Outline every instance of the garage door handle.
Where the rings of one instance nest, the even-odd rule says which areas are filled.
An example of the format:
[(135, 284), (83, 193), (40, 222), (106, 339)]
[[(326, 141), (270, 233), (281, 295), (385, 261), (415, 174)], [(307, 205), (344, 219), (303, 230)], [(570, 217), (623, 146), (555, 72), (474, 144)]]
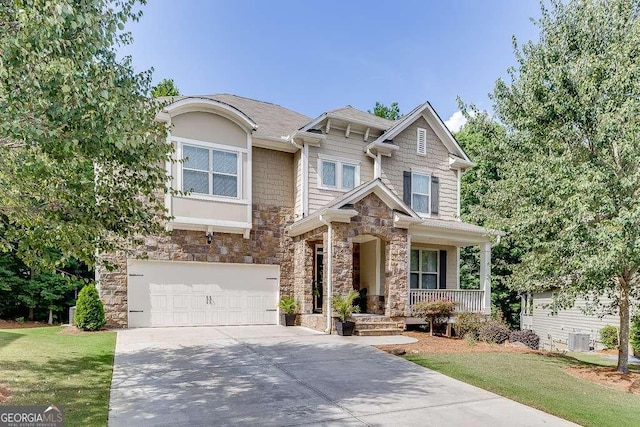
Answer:
[(264, 311), (273, 312), (277, 311), (277, 309), (267, 309)]
[(129, 313), (141, 313), (145, 311), (142, 310), (129, 310)]

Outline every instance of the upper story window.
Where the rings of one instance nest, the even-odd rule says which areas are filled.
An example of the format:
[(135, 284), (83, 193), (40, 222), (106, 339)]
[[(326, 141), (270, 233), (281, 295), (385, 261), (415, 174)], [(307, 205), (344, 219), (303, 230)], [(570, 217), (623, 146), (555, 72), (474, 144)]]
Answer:
[(347, 191), (352, 189), (359, 185), (359, 164), (351, 163), (330, 159), (324, 159), (320, 158), (318, 161), (318, 173), (319, 177), (318, 184), (319, 188)]
[(182, 153), (184, 161), (182, 165), (182, 191), (213, 196), (233, 198), (238, 198), (239, 192), (239, 183), (238, 172), (240, 168), (240, 157), (238, 152), (182, 144)]
[(439, 281), (439, 272), (438, 268), (439, 262), (439, 254), (437, 250), (411, 249), (410, 256), (410, 289), (437, 289)]
[(431, 198), (431, 175), (412, 172), (411, 175), (411, 208), (417, 213), (426, 215), (430, 214)]
[(427, 154), (427, 133), (426, 129), (422, 128), (417, 128), (417, 154), (420, 155), (426, 156)]

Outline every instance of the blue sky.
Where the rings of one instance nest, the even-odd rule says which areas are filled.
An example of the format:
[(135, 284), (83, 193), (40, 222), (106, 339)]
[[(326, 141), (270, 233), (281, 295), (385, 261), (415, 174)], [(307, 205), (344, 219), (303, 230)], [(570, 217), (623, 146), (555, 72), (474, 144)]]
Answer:
[(511, 41), (514, 34), (520, 42), (537, 38), (538, 31), (529, 18), (539, 16), (539, 2), (535, 0), (430, 0), (414, 1), (344, 0), (340, 1), (266, 0), (150, 0), (140, 22), (130, 25), (134, 38), (134, 44), (121, 50), (121, 54), (131, 54), (138, 70), (155, 67), (154, 79), (173, 78), (182, 93), (192, 95), (225, 92), (276, 103), (314, 117), (325, 111), (349, 104), (362, 110), (372, 109), (377, 100), (386, 104), (397, 101), (402, 112), (406, 112), (428, 99), (445, 121), (457, 111), (456, 96), (490, 111), (491, 103), (488, 97), (498, 77), (505, 77), (507, 68), (515, 63)]

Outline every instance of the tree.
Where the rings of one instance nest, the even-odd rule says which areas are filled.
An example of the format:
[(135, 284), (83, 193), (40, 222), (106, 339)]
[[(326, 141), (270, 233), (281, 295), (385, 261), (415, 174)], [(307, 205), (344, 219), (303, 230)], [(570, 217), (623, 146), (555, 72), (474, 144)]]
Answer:
[(560, 305), (568, 305), (577, 297), (587, 298), (595, 305), (603, 295), (612, 298), (611, 310), (620, 316), (620, 341), (617, 370), (622, 373), (628, 372), (630, 299), (639, 297), (640, 241), (640, 93), (640, 0), (551, 0), (537, 23), (541, 32), (539, 41), (515, 47), (517, 64), (510, 72), (510, 83), (498, 79), (493, 93), (494, 107), (500, 119), (518, 137), (505, 139), (506, 149), (502, 150), (512, 165), (492, 189), (490, 196), (496, 212), (504, 212), (505, 219), (495, 218), (497, 222), (507, 224), (515, 235), (525, 236), (527, 245), (521, 264), (515, 268), (511, 279), (515, 287), (532, 290), (558, 288)]
[(50, 271), (74, 257), (92, 266), (96, 251), (105, 252), (126, 248), (133, 237), (161, 231), (166, 215), (162, 198), (158, 196), (166, 184), (165, 161), (169, 161), (172, 148), (166, 141), (166, 127), (153, 119), (161, 105), (146, 96), (150, 90), (151, 72), (134, 73), (131, 58), (117, 59), (116, 48), (131, 42), (131, 35), (123, 31), (125, 24), (140, 18), (136, 0), (41, 1), (37, 0), (17, 0), (0, 4), (0, 112), (0, 240), (0, 250), (13, 250), (28, 266)]
[[(462, 129), (454, 135), (465, 151), (477, 165), (463, 174), (461, 180), (461, 216), (463, 220), (483, 226), (490, 225), (492, 216), (500, 215), (500, 212), (495, 212), (492, 205), (487, 203), (487, 196), (491, 191), (493, 184), (501, 179), (504, 171), (512, 166), (506, 161), (501, 149), (504, 139), (510, 137), (503, 126), (493, 120), (487, 113), (472, 106), (467, 107), (460, 102), (460, 108), (467, 120)], [(502, 229), (507, 233), (492, 250), (492, 305), (495, 310), (500, 311), (511, 328), (519, 328), (520, 318), (520, 299), (518, 293), (509, 287), (509, 280), (514, 266), (520, 262), (518, 240), (506, 229)], [(477, 247), (466, 247), (461, 249), (460, 284), (463, 289), (479, 289), (479, 252)]]
[(172, 79), (164, 79), (151, 89), (151, 94), (154, 98), (166, 96), (179, 96), (180, 94), (179, 90)]
[(369, 113), (389, 120), (396, 120), (401, 117), (399, 107), (397, 102), (392, 102), (390, 106), (387, 106), (379, 102), (375, 102), (375, 106), (373, 111), (368, 110)]
[(103, 304), (100, 300), (97, 290), (93, 284), (89, 284), (83, 287), (78, 296), (74, 321), (78, 328), (89, 331), (96, 331), (103, 327), (106, 322)]

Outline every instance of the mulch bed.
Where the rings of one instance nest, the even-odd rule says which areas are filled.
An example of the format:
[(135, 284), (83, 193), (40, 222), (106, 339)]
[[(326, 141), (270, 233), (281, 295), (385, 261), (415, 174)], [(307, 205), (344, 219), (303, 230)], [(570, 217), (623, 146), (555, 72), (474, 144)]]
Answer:
[(611, 388), (613, 388), (633, 393), (640, 394), (640, 373), (632, 372), (628, 374), (621, 374), (616, 372), (615, 368), (610, 367), (588, 366), (572, 366), (565, 369), (571, 375)]
[(0, 319), (0, 329), (19, 329), (30, 328), (43, 327), (47, 327), (58, 326), (56, 325), (50, 325), (46, 323), (41, 322), (27, 321), (19, 323), (13, 320), (6, 320)]
[(471, 345), (467, 340), (456, 338), (450, 338), (439, 336), (431, 336), (425, 332), (407, 331), (403, 335), (417, 339), (418, 342), (411, 344), (377, 346), (382, 350), (393, 353), (397, 353), (402, 350), (409, 354), (441, 354), (464, 353), (503, 352), (512, 353), (522, 353), (535, 352), (537, 351), (507, 344), (500, 345), (487, 343), (479, 341)]

